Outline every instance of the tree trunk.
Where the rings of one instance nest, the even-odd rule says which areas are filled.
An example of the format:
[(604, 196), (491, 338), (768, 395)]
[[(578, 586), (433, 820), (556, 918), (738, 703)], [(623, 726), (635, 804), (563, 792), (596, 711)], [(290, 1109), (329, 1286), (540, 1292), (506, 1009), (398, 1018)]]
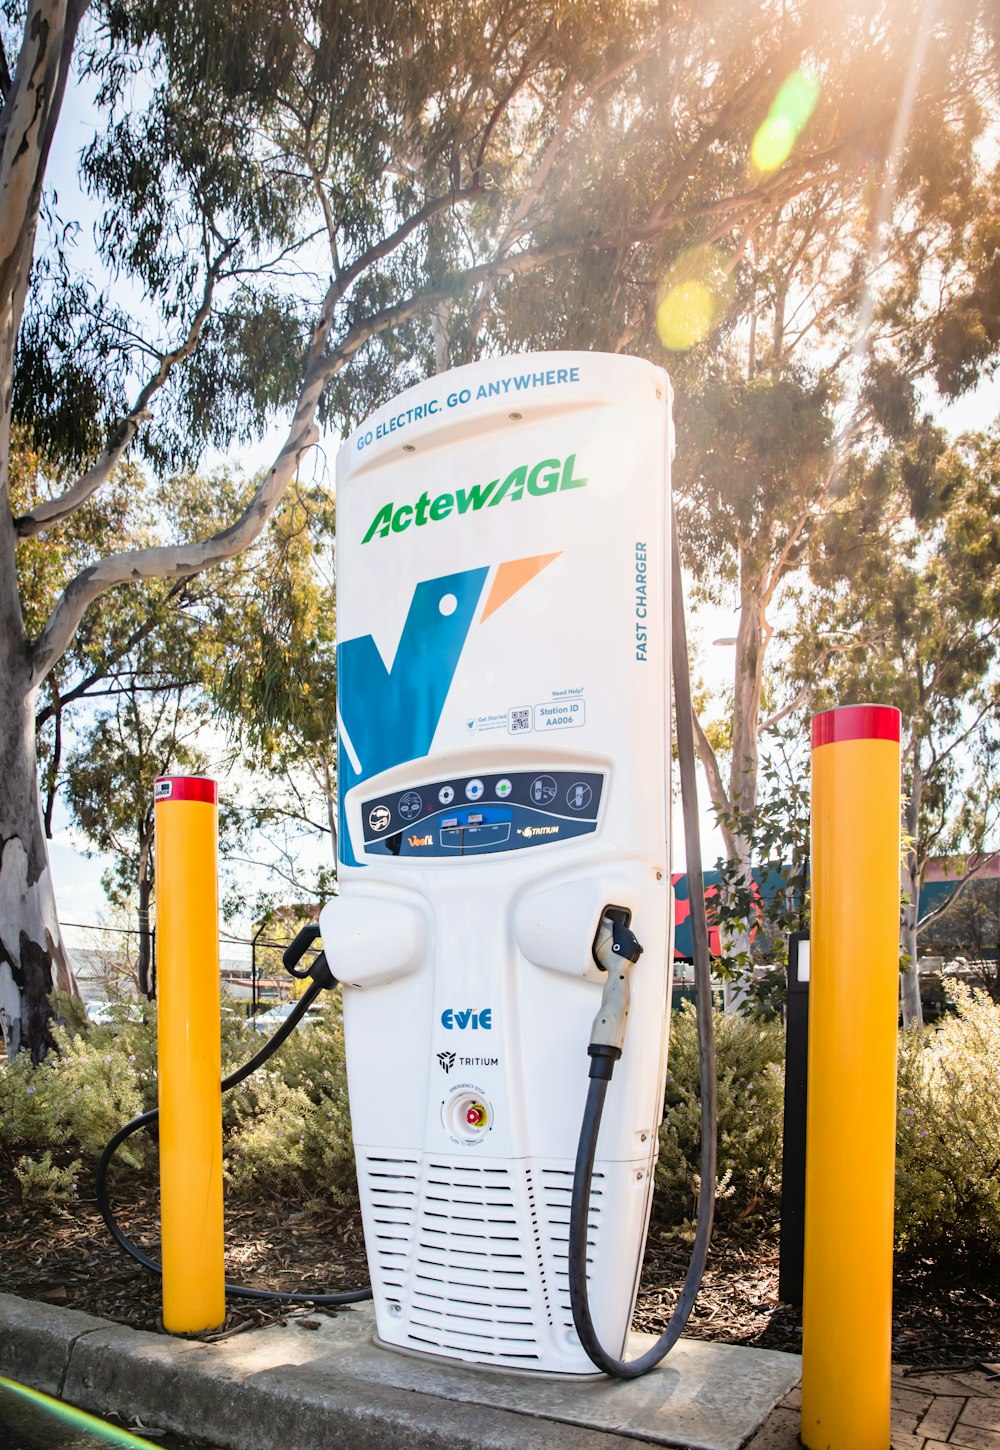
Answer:
[(903, 1028), (919, 1030), (923, 1027), (923, 1016), (919, 990), (919, 978), (917, 954), (918, 944), (919, 897), (922, 872), (917, 846), (923, 790), (925, 782), (920, 750), (920, 736), (918, 726), (914, 719), (907, 751), (912, 763), (909, 795), (906, 799), (903, 814), (904, 829), (909, 845), (904, 859), (908, 878), (909, 900), (902, 913), (900, 937), (901, 950), (909, 964), (901, 976), (901, 1007)]
[(138, 989), (140, 993), (151, 1000), (155, 997), (155, 988), (151, 977), (152, 955), (152, 945), (150, 925), (150, 904), (152, 893), (152, 884), (149, 878), (148, 870), (140, 870), (138, 885), (138, 962), (137, 967)]
[(922, 1005), (920, 995), (917, 953), (918, 947), (917, 927), (919, 910), (920, 875), (916, 852), (907, 852), (906, 863), (909, 880), (909, 900), (903, 910), (901, 928), (901, 948), (909, 964), (901, 974), (901, 998), (902, 1020), (904, 1028), (918, 1030), (923, 1027)]
[(8, 492), (13, 361), (28, 282), (44, 172), (61, 104), (83, 0), (33, 0), (25, 17), (24, 38), (12, 87), (0, 116), (0, 397), (0, 784), (0, 1024), (9, 1057), (24, 1049), (38, 1062), (51, 1046), (49, 993), (54, 986), (69, 991), (76, 989), (61, 940), (46, 845), (38, 784), (32, 664), (17, 592), (15, 542)]
[[(730, 810), (739, 818), (755, 815), (759, 767), (759, 738), (764, 612), (757, 590), (745, 582), (749, 571), (746, 559), (741, 557), (742, 586), (734, 670), (733, 741), (729, 787)], [(727, 1015), (735, 1013), (748, 996), (746, 985), (752, 970), (750, 958), (753, 919), (731, 923), (722, 938), (723, 955), (735, 963), (740, 957), (747, 961), (742, 977), (724, 983), (724, 1009)], [(752, 881), (751, 843), (740, 827), (741, 822), (727, 833), (727, 853), (739, 868), (737, 885), (748, 890)]]
[[(764, 641), (764, 610), (754, 580), (752, 585), (744, 583), (742, 587), (734, 666), (733, 737), (729, 792), (732, 812), (740, 814), (752, 814), (756, 808), (759, 764), (759, 737)], [(741, 559), (741, 575), (745, 578), (750, 571), (746, 561)]]
[(29, 686), (27, 650), (12, 646), (8, 638), (0, 638), (0, 777), (4, 784), (0, 796), (0, 1024), (9, 1057), (22, 1050), (30, 1051), (33, 1061), (40, 1061), (52, 1045), (49, 994), (54, 987), (67, 992), (77, 990), (62, 942), (40, 808), (34, 729), (35, 697)]

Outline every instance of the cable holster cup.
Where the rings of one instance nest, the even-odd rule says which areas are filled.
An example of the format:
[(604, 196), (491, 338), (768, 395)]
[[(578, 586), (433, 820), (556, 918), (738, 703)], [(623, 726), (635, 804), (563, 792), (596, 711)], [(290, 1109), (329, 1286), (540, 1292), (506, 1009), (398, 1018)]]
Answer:
[(284, 967), (294, 978), (303, 979), (312, 976), (312, 967), (298, 968), (298, 963), (306, 951), (320, 936), (320, 930), (317, 923), (309, 923), (300, 930), (292, 942), (285, 950), (282, 957)]

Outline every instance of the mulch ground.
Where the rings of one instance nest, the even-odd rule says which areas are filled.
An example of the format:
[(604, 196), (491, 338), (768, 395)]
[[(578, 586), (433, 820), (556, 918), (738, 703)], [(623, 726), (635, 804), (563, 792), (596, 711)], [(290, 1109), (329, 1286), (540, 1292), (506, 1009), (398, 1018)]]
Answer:
[[(69, 1213), (22, 1206), (16, 1182), (0, 1178), (0, 1290), (80, 1310), (140, 1329), (159, 1330), (160, 1294), (158, 1281), (124, 1254), (112, 1240), (99, 1214), (90, 1180), (82, 1174), (79, 1204)], [(226, 1224), (227, 1279), (276, 1291), (335, 1291), (363, 1286), (368, 1281), (360, 1214), (356, 1208), (306, 1214), (278, 1203), (227, 1203)], [(967, 1370), (1000, 1358), (1000, 1277), (903, 1258), (897, 1260), (894, 1292), (893, 1359), (917, 1372), (932, 1369)], [(801, 1347), (800, 1311), (778, 1302), (778, 1240), (775, 1228), (742, 1226), (739, 1232), (717, 1231), (706, 1275), (686, 1332), (690, 1337), (797, 1352)], [(657, 1333), (668, 1319), (687, 1267), (688, 1248), (673, 1235), (652, 1229), (634, 1327)], [(115, 1206), (122, 1229), (154, 1258), (158, 1258), (156, 1190), (120, 1175), (115, 1191)], [(316, 1312), (309, 1307), (230, 1298), (226, 1326), (213, 1339)]]

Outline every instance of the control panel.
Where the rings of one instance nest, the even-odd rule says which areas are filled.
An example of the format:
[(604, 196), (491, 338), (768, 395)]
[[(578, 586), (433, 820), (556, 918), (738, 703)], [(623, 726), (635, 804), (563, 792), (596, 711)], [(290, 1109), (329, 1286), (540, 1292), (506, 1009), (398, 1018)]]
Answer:
[(366, 853), (402, 857), (435, 857), (447, 859), (535, 847), (591, 833), (596, 829), (604, 782), (603, 774), (577, 771), (512, 772), (446, 779), (367, 800), (361, 805)]

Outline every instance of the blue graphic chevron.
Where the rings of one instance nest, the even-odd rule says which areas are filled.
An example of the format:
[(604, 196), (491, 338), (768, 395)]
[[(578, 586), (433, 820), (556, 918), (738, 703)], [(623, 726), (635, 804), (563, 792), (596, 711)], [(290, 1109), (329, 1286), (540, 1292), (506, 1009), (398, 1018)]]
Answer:
[(391, 668), (387, 669), (371, 634), (340, 643), (337, 653), (339, 714), (361, 768), (356, 772), (342, 741), (338, 750), (340, 815), (339, 852), (343, 864), (358, 865), (346, 825), (344, 803), (347, 793), (357, 784), (393, 766), (428, 755), (489, 570), (485, 567), (455, 573), (417, 584)]

